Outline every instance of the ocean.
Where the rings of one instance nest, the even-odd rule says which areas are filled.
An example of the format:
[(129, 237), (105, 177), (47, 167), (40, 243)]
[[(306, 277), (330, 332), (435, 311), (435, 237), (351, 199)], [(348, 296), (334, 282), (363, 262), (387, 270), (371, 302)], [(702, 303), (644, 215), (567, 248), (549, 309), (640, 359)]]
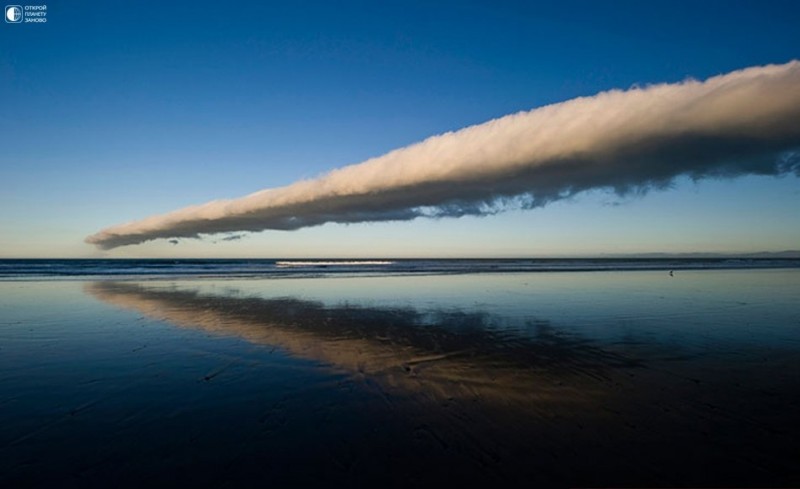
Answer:
[(800, 258), (601, 258), (586, 259), (550, 258), (546, 259), (290, 259), (0, 259), (0, 279), (27, 278), (51, 279), (65, 277), (220, 277), (261, 278), (336, 275), (334, 274), (368, 275), (527, 272), (586, 271), (683, 270), (726, 269), (800, 268)]
[(478, 484), (501, 487), (779, 487), (800, 485), (797, 457), (800, 423), (800, 269), (796, 260), (665, 259), (619, 260), (318, 260), (0, 260), (0, 487), (140, 487), (148, 485), (211, 487), (413, 487)]

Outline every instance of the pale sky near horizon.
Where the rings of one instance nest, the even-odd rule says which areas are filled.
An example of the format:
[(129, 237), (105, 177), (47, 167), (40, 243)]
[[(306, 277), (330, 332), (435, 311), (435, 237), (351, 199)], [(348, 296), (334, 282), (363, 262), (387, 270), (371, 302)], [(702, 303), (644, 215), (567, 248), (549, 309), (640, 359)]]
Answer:
[(176, 246), (164, 239), (102, 252), (82, 241), (86, 236), (113, 225), (217, 199), (238, 197), (265, 188), (282, 186), (379, 155), (435, 135), (509, 114), (612, 89), (712, 76), (751, 66), (800, 59), (800, 3), (794, 2), (565, 2), (553, 4), (498, 2), (237, 2), (221, 8), (218, 3), (139, 2), (124, 4), (47, 1), (47, 24), (33, 25), (0, 23), (0, 149), (0, 257), (382, 257), (585, 256), (614, 253), (756, 252), (800, 249), (800, 177), (753, 176), (727, 180), (676, 180), (670, 188), (622, 198), (599, 189), (532, 210), (504, 212), (493, 216), (355, 224), (331, 224), (294, 231), (266, 231), (228, 242), (215, 235), (201, 240), (182, 239)]

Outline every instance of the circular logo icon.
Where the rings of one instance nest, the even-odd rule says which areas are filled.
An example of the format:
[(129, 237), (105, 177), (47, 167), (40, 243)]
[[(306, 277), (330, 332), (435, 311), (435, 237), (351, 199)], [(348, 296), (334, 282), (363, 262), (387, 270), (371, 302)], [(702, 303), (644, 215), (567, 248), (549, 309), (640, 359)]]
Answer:
[(20, 21), (22, 16), (22, 9), (18, 6), (10, 6), (6, 8), (6, 18), (7, 22), (15, 23)]

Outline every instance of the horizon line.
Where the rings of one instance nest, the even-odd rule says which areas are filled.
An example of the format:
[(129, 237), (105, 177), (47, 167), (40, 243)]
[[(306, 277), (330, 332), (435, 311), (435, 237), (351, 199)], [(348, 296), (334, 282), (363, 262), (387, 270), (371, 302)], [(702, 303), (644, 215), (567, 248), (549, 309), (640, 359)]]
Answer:
[(734, 252), (681, 252), (675, 253), (665, 252), (608, 253), (580, 255), (543, 255), (535, 256), (531, 255), (511, 256), (425, 256), (407, 257), (385, 256), (312, 256), (295, 257), (279, 256), (205, 257), (192, 256), (174, 257), (27, 257), (0, 257), (0, 260), (117, 260), (266, 260), (392, 260), (400, 261), (417, 260), (546, 260), (569, 259), (581, 260), (602, 259), (670, 259), (682, 258), (713, 259), (735, 259), (739, 258), (754, 259), (800, 259), (800, 250), (785, 250), (776, 252), (766, 251), (738, 253)]

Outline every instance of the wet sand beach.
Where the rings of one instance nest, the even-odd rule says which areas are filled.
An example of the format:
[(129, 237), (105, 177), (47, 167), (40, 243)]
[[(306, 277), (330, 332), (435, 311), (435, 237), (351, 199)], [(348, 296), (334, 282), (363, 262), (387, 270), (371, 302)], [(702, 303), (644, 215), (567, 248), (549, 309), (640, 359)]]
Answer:
[(531, 487), (787, 487), (800, 485), (800, 303), (800, 269), (679, 271), (603, 271), (262, 279), (26, 280), (0, 282), (0, 484), (4, 487), (132, 487), (158, 483), (207, 487), (300, 486), (404, 487), (476, 483)]

